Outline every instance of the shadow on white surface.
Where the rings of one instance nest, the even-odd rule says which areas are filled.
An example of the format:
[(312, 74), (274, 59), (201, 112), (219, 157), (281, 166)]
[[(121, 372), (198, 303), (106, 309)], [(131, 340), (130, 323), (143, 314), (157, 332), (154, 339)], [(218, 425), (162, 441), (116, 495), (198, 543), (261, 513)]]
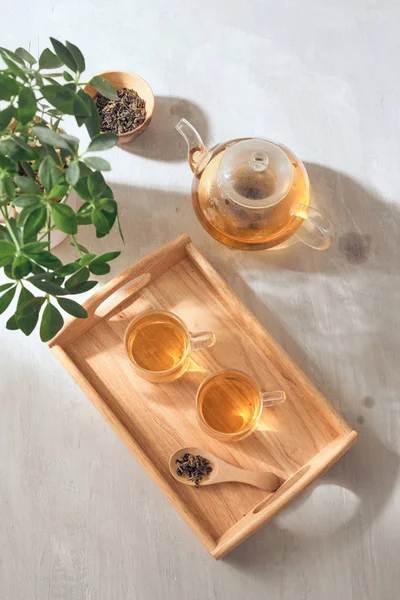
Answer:
[(206, 142), (209, 128), (207, 118), (200, 106), (183, 98), (163, 96), (156, 96), (154, 113), (149, 128), (140, 136), (128, 144), (124, 145), (120, 148), (132, 154), (159, 161), (176, 162), (187, 162), (187, 147), (183, 139), (175, 130), (175, 126), (182, 117), (188, 119), (200, 133)]

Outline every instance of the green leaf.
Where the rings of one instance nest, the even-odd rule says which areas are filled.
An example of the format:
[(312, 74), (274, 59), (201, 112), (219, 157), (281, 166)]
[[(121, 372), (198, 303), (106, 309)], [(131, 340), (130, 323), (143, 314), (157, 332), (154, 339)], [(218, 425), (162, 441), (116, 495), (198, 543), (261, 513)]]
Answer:
[(60, 136), (65, 140), (66, 140), (70, 148), (70, 149), (74, 150), (78, 148), (79, 144), (79, 139), (76, 137), (65, 133), (61, 133)]
[(29, 259), (22, 255), (18, 255), (13, 259), (12, 269), (12, 273), (14, 278), (18, 280), (22, 279), (28, 275), (31, 270), (31, 263)]
[(6, 196), (6, 203), (13, 201), (16, 195), (16, 189), (14, 184), (12, 180), (8, 177), (4, 177), (3, 180), (3, 189), (4, 193)]
[[(15, 143), (21, 148), (25, 150), (26, 152), (30, 152), (32, 157), (34, 159), (38, 158), (39, 152), (38, 154), (38, 149), (30, 145), (24, 140), (22, 136), (13, 135), (12, 138)], [(26, 125), (22, 126), (26, 131), (27, 129)], [(18, 124), (18, 128), (19, 126), (21, 124)], [(27, 159), (25, 160), (29, 160), (31, 159)]]
[(64, 178), (60, 178), (52, 189), (49, 194), (50, 197), (54, 199), (62, 199), (67, 193), (69, 189), (69, 185), (62, 179)]
[(87, 201), (91, 199), (91, 195), (89, 191), (88, 184), (88, 178), (83, 178), (78, 181), (74, 186), (74, 188), (77, 193), (83, 200)]
[(22, 288), (29, 293), (31, 297), (25, 296), (26, 300), (20, 304), (18, 300), (17, 313), (18, 317), (22, 316), (26, 316), (31, 314), (35, 312), (39, 312), (41, 307), (46, 299), (45, 297), (34, 297), (26, 288)]
[(97, 281), (87, 281), (74, 288), (68, 291), (68, 295), (72, 295), (79, 294), (86, 292), (90, 290), (97, 285)]
[(51, 211), (55, 226), (61, 231), (68, 234), (73, 235), (77, 234), (77, 221), (75, 213), (71, 207), (66, 204), (52, 203), (51, 206)]
[(113, 147), (117, 144), (118, 138), (116, 134), (109, 132), (111, 133), (106, 133), (100, 134), (93, 138), (87, 150), (89, 152), (94, 152), (101, 151), (109, 149)]
[(85, 118), (90, 116), (90, 112), (84, 101), (67, 86), (63, 86), (56, 84), (41, 87), (40, 90), (47, 101), (52, 105), (63, 113)]
[(59, 269), (57, 271), (57, 275), (64, 277), (72, 274), (81, 269), (81, 266), (79, 260), (64, 265)]
[[(58, 269), (62, 267), (62, 263), (60, 259), (50, 252), (48, 251), (41, 251), (38, 253), (33, 253), (32, 258), (35, 262), (42, 266), (52, 270)], [(24, 254), (26, 251), (24, 248)]]
[(87, 318), (88, 315), (86, 310), (79, 304), (73, 300), (66, 298), (58, 298), (57, 301), (61, 308), (73, 316), (77, 318)]
[(15, 108), (12, 106), (10, 106), (0, 112), (0, 130), (3, 130), (7, 128), (15, 114)]
[(81, 267), (85, 267), (87, 265), (95, 258), (96, 258), (96, 254), (90, 253), (87, 254), (79, 259), (79, 263)]
[(19, 87), (16, 81), (12, 78), (5, 74), (0, 73), (0, 100), (9, 100), (10, 98), (18, 93)]
[(16, 316), (16, 323), (21, 331), (27, 336), (29, 336), (35, 328), (37, 324), (39, 316), (39, 310), (26, 316), (20, 317)]
[(9, 220), (9, 225), (12, 230), (13, 233), (19, 244), (22, 242), (22, 232), (20, 228), (17, 223), (16, 219), (14, 217), (10, 217)]
[(0, 47), (0, 53), (3, 58), (8, 57), (12, 60), (24, 66), (24, 62), (21, 57), (20, 57), (15, 53), (10, 50), (3, 47)]
[(77, 65), (73, 56), (69, 49), (60, 42), (50, 36), (50, 40), (53, 46), (54, 50), (56, 54), (62, 62), (74, 72), (78, 71)]
[(9, 330), (18, 330), (19, 328), (19, 326), (16, 320), (16, 315), (12, 315), (8, 320), (6, 324), (6, 328)]
[(63, 76), (66, 81), (70, 82), (74, 80), (73, 76), (67, 71), (63, 71)]
[[(107, 211), (102, 210), (102, 214), (104, 215), (107, 220), (109, 226), (109, 230), (111, 230), (115, 222), (117, 215), (117, 205), (114, 201), (114, 209), (111, 213), (108, 206)], [(102, 237), (107, 234), (102, 234), (101, 235), (99, 231), (96, 232), (96, 237)]]
[(102, 235), (106, 235), (110, 230), (109, 222), (103, 213), (100, 209), (93, 209), (92, 214), (92, 222), (95, 227), (97, 232)]
[(92, 98), (86, 93), (82, 89), (78, 91), (77, 95), (85, 104), (89, 110), (90, 116), (82, 118), (78, 117), (76, 119), (79, 127), (84, 123), (91, 138), (92, 138), (100, 133), (100, 118), (97, 107)]
[(92, 212), (93, 208), (91, 204), (87, 202), (86, 202), (82, 205), (81, 205), (77, 212), (77, 221), (78, 225), (88, 225), (92, 223)]
[(20, 47), (16, 49), (15, 54), (21, 58), (24, 61), (31, 65), (35, 64), (37, 61), (29, 52), (24, 49)]
[(71, 43), (67, 41), (66, 42), (66, 46), (69, 51), (73, 57), (77, 67), (77, 69), (81, 74), (85, 69), (85, 61), (83, 56), (81, 52), (78, 47)]
[(101, 255), (97, 257), (96, 258), (93, 262), (94, 265), (103, 264), (111, 261), (117, 258), (121, 253), (120, 251), (111, 251), (113, 252), (108, 252)]
[(27, 176), (31, 178), (33, 180), (35, 180), (35, 174), (29, 162), (20, 162), (20, 164)]
[(66, 175), (66, 179), (68, 183), (72, 185), (76, 185), (78, 183), (80, 174), (80, 170), (78, 162), (75, 160), (70, 163), (70, 164), (67, 170)]
[(10, 289), (4, 294), (0, 297), (0, 314), (1, 314), (6, 310), (13, 299), (15, 294), (16, 288), (16, 286), (11, 289)]
[(80, 172), (80, 176), (81, 178), (85, 178), (89, 177), (92, 173), (92, 170), (86, 165), (81, 161), (79, 161)]
[(41, 196), (35, 195), (21, 195), (16, 198), (13, 203), (16, 206), (24, 208), (25, 207), (29, 206), (33, 207), (37, 207), (40, 206), (40, 202)]
[(26, 336), (30, 335), (36, 326), (41, 306), (45, 300), (45, 297), (39, 298), (35, 298), (31, 292), (25, 288), (22, 288), (17, 305), (17, 310), (14, 316), (15, 318), (16, 329), (20, 329)]
[(80, 95), (76, 95), (74, 96), (73, 105), (73, 112), (72, 114), (77, 118), (84, 118), (86, 119), (91, 116), (90, 110), (86, 104), (79, 96)]
[(10, 282), (11, 283), (7, 283), (0, 285), (0, 292), (2, 292), (8, 289), (14, 285), (14, 283)]
[(34, 180), (27, 176), (19, 175), (15, 175), (14, 180), (15, 184), (24, 192), (30, 195), (41, 195), (42, 193), (40, 188)]
[[(4, 269), (4, 274), (10, 279), (14, 279), (12, 273), (12, 266), (10, 258), (8, 264), (5, 264)], [(0, 261), (0, 265), (3, 266), (4, 264), (4, 262)]]
[[(32, 237), (36, 235), (45, 225), (47, 217), (47, 212), (45, 207), (42, 206), (38, 208), (31, 211), (26, 221), (24, 227), (24, 241), (28, 241)], [(18, 221), (20, 221), (22, 214), (21, 214)], [(29, 209), (32, 207), (26, 207)]]
[(111, 166), (107, 161), (100, 157), (84, 157), (84, 162), (90, 167), (99, 171), (109, 171), (111, 170)]
[(87, 281), (89, 277), (90, 273), (88, 268), (87, 267), (83, 267), (77, 272), (68, 279), (65, 284), (65, 288), (69, 291), (72, 290), (81, 284)]
[(31, 88), (27, 87), (23, 87), (19, 95), (18, 106), (18, 119), (20, 123), (25, 124), (29, 122), (35, 116), (37, 108), (36, 103), (36, 98), (34, 93)]
[(40, 165), (38, 172), (40, 181), (44, 188), (48, 192), (53, 189), (60, 176), (60, 172), (56, 164), (51, 156), (46, 156)]
[(9, 233), (5, 227), (4, 225), (0, 224), (0, 240), (12, 241), (11, 240)]
[(5, 171), (10, 174), (11, 173), (13, 174), (17, 172), (17, 166), (14, 161), (13, 161), (2, 155), (0, 155), (0, 171)]
[[(9, 69), (16, 77), (20, 77), (23, 81), (27, 81), (27, 77), (25, 71), (16, 64), (6, 56), (2, 53), (3, 61), (5, 62)], [(22, 60), (17, 57), (20, 62), (25, 66)]]
[(59, 134), (55, 131), (45, 126), (37, 125), (32, 128), (35, 134), (39, 140), (42, 144), (46, 144), (52, 146), (56, 148), (61, 148), (69, 151), (70, 149), (68, 142)]
[(38, 155), (37, 151), (25, 144), (25, 146), (21, 145), (22, 140), (18, 141), (16, 137), (3, 139), (0, 142), (0, 154), (7, 156), (12, 159), (16, 161), (25, 161), (34, 160)]
[(29, 216), (35, 209), (36, 211), (36, 207), (37, 206), (34, 205), (30, 206), (24, 207), (18, 217), (18, 223), (19, 227), (24, 227)]
[[(89, 250), (81, 244), (79, 243), (77, 243), (78, 248), (84, 253), (89, 253)], [(71, 245), (73, 245), (72, 242)]]
[(34, 298), (34, 296), (27, 288), (23, 287), (22, 288), (18, 299), (17, 308), (17, 313), (20, 313), (21, 310), (24, 305)]
[(46, 342), (52, 339), (58, 332), (63, 326), (64, 320), (61, 314), (57, 308), (52, 305), (53, 304), (48, 303), (45, 308), (42, 316), (40, 328), (40, 336), (42, 341)]
[(100, 208), (104, 211), (108, 213), (114, 214), (116, 212), (117, 208), (117, 204), (114, 199), (106, 198), (102, 198), (97, 201), (98, 208)]
[(95, 275), (102, 275), (106, 274), (110, 272), (110, 266), (106, 263), (102, 264), (90, 264), (89, 267), (90, 271)]
[(36, 274), (34, 275), (38, 275), (40, 274), (44, 276), (46, 274), (44, 269), (38, 265), (37, 266), (34, 262), (32, 265), (32, 273)]
[(50, 49), (46, 48), (42, 53), (39, 59), (39, 69), (51, 69), (60, 67), (63, 63), (63, 61), (59, 59), (57, 55), (53, 53)]
[(101, 76), (95, 76), (89, 81), (89, 85), (93, 87), (104, 96), (112, 100), (118, 100), (118, 94), (116, 90), (112, 84)]
[(37, 279), (36, 276), (32, 276), (27, 280), (40, 290), (55, 296), (62, 295), (66, 295), (71, 293), (58, 285), (52, 282), (45, 279)]
[(6, 258), (6, 257), (10, 258), (15, 255), (16, 249), (16, 248), (14, 244), (8, 241), (4, 240), (0, 240), (0, 258)]
[(33, 255), (37, 254), (43, 251), (47, 246), (47, 242), (38, 242), (34, 241), (36, 242), (30, 242), (26, 244), (23, 245), (22, 249), (23, 253), (29, 256), (30, 254)]

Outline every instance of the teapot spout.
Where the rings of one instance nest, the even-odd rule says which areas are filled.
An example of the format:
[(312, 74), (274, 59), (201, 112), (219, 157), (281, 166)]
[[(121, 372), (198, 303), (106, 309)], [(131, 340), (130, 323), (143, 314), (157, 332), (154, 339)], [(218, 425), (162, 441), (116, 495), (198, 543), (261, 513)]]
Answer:
[(197, 130), (184, 118), (177, 123), (175, 127), (185, 140), (188, 146), (188, 159), (190, 167), (193, 172), (196, 172), (198, 166), (207, 152), (207, 149), (204, 145), (202, 140)]

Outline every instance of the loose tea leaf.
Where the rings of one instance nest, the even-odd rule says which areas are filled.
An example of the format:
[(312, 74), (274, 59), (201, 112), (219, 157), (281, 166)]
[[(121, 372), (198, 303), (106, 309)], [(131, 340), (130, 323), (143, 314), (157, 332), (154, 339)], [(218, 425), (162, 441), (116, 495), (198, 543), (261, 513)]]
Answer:
[(118, 96), (118, 100), (111, 100), (99, 93), (94, 100), (96, 104), (100, 117), (102, 132), (111, 132), (119, 134), (134, 130), (140, 126), (145, 121), (146, 115), (145, 101), (139, 96), (135, 90), (124, 88), (117, 92)]
[(207, 477), (211, 473), (213, 469), (207, 459), (199, 455), (193, 455), (189, 453), (186, 453), (175, 461), (178, 465), (176, 472), (178, 476), (181, 476), (187, 474), (189, 480), (194, 482), (194, 487), (198, 488), (200, 483), (204, 477)]

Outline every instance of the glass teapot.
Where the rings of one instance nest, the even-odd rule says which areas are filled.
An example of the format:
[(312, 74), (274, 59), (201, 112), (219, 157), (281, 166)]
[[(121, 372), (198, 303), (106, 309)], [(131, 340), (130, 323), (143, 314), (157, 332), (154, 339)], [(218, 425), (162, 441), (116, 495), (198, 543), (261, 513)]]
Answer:
[(194, 175), (192, 190), (192, 199), (196, 214), (206, 231), (222, 243), (240, 249), (258, 250), (275, 246), (294, 236), (310, 247), (321, 250), (329, 247), (333, 234), (332, 223), (318, 210), (310, 206), (310, 187), (307, 172), (302, 162), (285, 146), (260, 138), (231, 140), (209, 149), (205, 147), (199, 134), (186, 119), (181, 119), (176, 126), (177, 131), (183, 136), (188, 146), (188, 160)]

